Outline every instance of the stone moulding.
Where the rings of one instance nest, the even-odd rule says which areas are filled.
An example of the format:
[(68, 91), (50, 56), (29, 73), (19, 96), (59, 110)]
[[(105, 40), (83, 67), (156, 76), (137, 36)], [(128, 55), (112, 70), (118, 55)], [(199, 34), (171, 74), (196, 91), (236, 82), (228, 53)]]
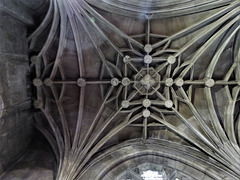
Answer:
[[(44, 115), (45, 119), (37, 115), (38, 127), (50, 142), (56, 156), (58, 167), (56, 174), (56, 179), (76, 179), (93, 160), (95, 156), (102, 148), (106, 148), (114, 138), (121, 139), (121, 133), (130, 127), (134, 128), (134, 131), (128, 131), (128, 135), (135, 135), (139, 133), (146, 143), (154, 132), (151, 128), (158, 128), (158, 133), (162, 133), (161, 128), (165, 128), (183, 141), (203, 152), (208, 157), (219, 163), (219, 167), (232, 174), (234, 178), (239, 179), (240, 175), (239, 120), (239, 93), (240, 89), (239, 60), (239, 17), (240, 1), (197, 1), (193, 4), (188, 1), (182, 2), (173, 9), (164, 2), (154, 1), (152, 8), (140, 12), (134, 1), (121, 1), (124, 5), (128, 2), (129, 6), (119, 6), (115, 12), (118, 1), (97, 1), (103, 3), (100, 8), (97, 2), (93, 7), (93, 0), (52, 0), (45, 18), (42, 23), (28, 39), (30, 51), (35, 52), (37, 42), (46, 35), (46, 30), (50, 27), (45, 43), (40, 52), (33, 57), (31, 66), (33, 70), (35, 90), (34, 105)], [(209, 13), (193, 24), (171, 33), (167, 32), (163, 33), (164, 29), (156, 28), (163, 19), (178, 16), (184, 19), (188, 15), (205, 11)], [(120, 25), (128, 20), (133, 30), (129, 32)], [(42, 121), (48, 121), (49, 127), (44, 127)], [(127, 17), (122, 15), (127, 12)]]
[[(127, 141), (100, 153), (98, 155), (83, 171), (79, 176), (79, 179), (93, 178), (100, 179), (115, 179), (125, 171), (130, 169), (132, 167), (137, 167), (138, 163), (143, 162), (142, 157), (146, 157), (145, 161), (149, 163), (153, 163), (161, 165), (170, 167), (174, 170), (178, 169), (179, 173), (173, 172), (180, 175), (176, 176), (170, 176), (173, 178), (181, 178), (180, 172), (184, 172), (190, 176), (187, 178), (193, 179), (196, 177), (199, 179), (205, 178), (212, 179), (229, 179), (229, 180), (234, 178), (230, 172), (224, 171), (227, 170), (223, 167), (218, 167), (218, 162), (208, 158), (205, 154), (187, 146), (181, 146), (173, 143), (171, 144), (167, 141), (161, 141), (154, 139), (150, 139), (147, 143), (142, 141), (142, 139), (136, 139)], [(128, 169), (123, 168), (128, 166)]]

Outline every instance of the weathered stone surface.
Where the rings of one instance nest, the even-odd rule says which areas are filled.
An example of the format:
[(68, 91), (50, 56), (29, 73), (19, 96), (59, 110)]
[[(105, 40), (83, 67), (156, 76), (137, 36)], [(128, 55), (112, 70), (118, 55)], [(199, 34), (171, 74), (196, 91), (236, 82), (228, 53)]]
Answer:
[[(240, 179), (239, 145), (239, 97), (240, 93), (239, 68), (239, 10), (240, 2), (236, 0), (222, 0), (216, 1), (204, 0), (184, 1), (154, 0), (150, 1), (126, 0), (117, 1), (89, 0), (77, 0), (73, 1), (57, 0), (50, 3), (46, 17), (36, 30), (28, 38), (33, 93), (32, 97), (37, 127), (45, 135), (52, 147), (56, 158), (56, 179), (63, 180), (82, 179), (126, 179), (128, 173), (134, 173), (133, 169), (152, 165), (164, 171), (170, 177), (185, 179)], [(0, 167), (3, 172), (8, 164), (26, 146), (16, 142), (23, 138), (14, 134), (27, 135), (30, 131), (19, 133), (24, 129), (21, 124), (26, 122), (25, 116), (31, 119), (29, 110), (30, 104), (26, 76), (28, 72), (27, 58), (26, 27), (22, 24), (29, 24), (29, 19), (24, 15), (36, 10), (48, 2), (43, 0), (41, 5), (33, 2), (23, 2), (28, 11), (18, 18), (14, 15), (20, 11), (14, 9), (14, 2), (9, 3), (5, 0), (1, 2), (10, 10), (2, 13), (3, 17), (0, 38), (6, 44), (1, 45), (1, 70), (5, 74), (2, 80), (0, 102), (2, 121), (2, 142), (9, 150), (3, 149), (2, 154), (3, 162)], [(7, 171), (6, 178), (13, 178), (19, 174), (28, 174), (27, 178), (42, 178), (40, 169), (31, 167), (31, 171)], [(6, 14), (11, 15), (14, 19), (9, 18)], [(30, 161), (25, 165), (32, 165)]]
[(0, 12), (4, 12), (5, 13), (12, 18), (13, 18), (18, 21), (25, 24), (29, 25), (33, 25), (34, 23), (34, 22), (33, 18), (29, 12), (27, 12), (23, 5), (21, 1), (5, 0), (1, 0), (0, 3)]
[[(30, 110), (31, 106), (29, 90), (30, 88), (28, 80), (29, 67), (28, 66), (28, 52), (26, 36), (27, 36), (27, 29), (25, 25), (19, 21), (8, 15), (0, 10), (0, 74), (0, 174), (7, 169), (20, 158), (27, 149), (31, 141), (32, 130), (33, 126), (33, 119)], [(14, 5), (5, 1), (0, 2), (5, 4), (10, 6), (6, 8), (13, 8), (21, 14), (21, 10)]]
[(46, 141), (42, 137), (38, 135), (37, 137), (38, 139), (30, 146), (25, 154), (16, 162), (15, 161), (16, 164), (9, 169), (1, 176), (0, 177), (1, 180), (33, 180), (37, 179), (42, 180), (51, 180), (53, 179), (54, 159), (53, 155), (51, 152), (51, 147), (48, 146)]

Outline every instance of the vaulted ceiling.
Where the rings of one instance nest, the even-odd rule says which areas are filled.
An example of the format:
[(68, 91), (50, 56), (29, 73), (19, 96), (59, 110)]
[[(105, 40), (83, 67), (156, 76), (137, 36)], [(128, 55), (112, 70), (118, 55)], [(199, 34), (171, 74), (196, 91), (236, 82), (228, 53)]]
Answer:
[[(169, 168), (177, 171), (180, 176), (189, 179), (196, 178), (187, 167), (182, 169), (175, 166), (170, 167), (171, 162), (186, 164), (180, 166), (192, 167), (196, 173), (204, 173), (196, 179), (238, 179), (240, 175), (240, 151), (239, 147), (240, 135), (239, 97), (240, 85), (240, 17), (240, 2), (236, 0), (204, 0), (141, 1), (133, 0), (52, 0), (45, 18), (37, 29), (28, 39), (31, 58), (31, 67), (34, 89), (34, 105), (36, 109), (34, 113), (38, 128), (46, 137), (51, 145), (56, 157), (57, 167), (55, 179), (86, 179), (90, 177), (100, 179), (116, 179), (127, 178), (126, 167), (137, 168), (143, 160), (154, 164), (160, 164), (162, 157), (166, 157), (165, 170)], [(141, 158), (145, 159), (131, 164), (127, 164), (127, 159)], [(167, 175), (176, 178), (171, 169)], [(137, 178), (136, 174), (131, 176)]]

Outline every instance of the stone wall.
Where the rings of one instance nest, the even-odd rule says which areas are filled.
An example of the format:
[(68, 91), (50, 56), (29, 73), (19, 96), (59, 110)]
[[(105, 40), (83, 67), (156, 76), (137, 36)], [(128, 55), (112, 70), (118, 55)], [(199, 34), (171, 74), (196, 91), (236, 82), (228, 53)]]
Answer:
[(48, 5), (48, 0), (37, 0), (33, 1), (25, 0), (20, 1), (6, 0), (2, 0), (0, 3), (0, 175), (7, 169), (9, 168), (27, 151), (32, 139), (33, 129), (33, 118), (31, 110), (31, 88), (28, 77), (29, 73), (29, 57), (27, 37), (29, 33), (28, 30), (35, 29), (35, 24), (43, 18)]
[(27, 149), (31, 140), (33, 120), (30, 110), (31, 106), (31, 101), (29, 91), (29, 84), (27, 79), (27, 75), (29, 71), (28, 63), (27, 33), (27, 29), (26, 25), (8, 14), (0, 8), (0, 174), (12, 165), (16, 160), (20, 158)]

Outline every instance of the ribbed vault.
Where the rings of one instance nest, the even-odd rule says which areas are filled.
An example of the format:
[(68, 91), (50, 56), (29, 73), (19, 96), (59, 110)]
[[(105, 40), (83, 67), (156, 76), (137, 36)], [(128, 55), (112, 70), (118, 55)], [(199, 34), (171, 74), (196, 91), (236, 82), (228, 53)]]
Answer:
[(174, 143), (169, 144), (169, 142), (160, 140), (150, 140), (146, 143), (143, 143), (141, 139), (133, 139), (135, 140), (127, 141), (107, 150), (100, 153), (83, 171), (79, 176), (82, 179), (115, 179), (119, 180), (126, 179), (142, 179), (141, 174), (142, 174), (141, 170), (150, 170), (162, 172), (165, 178), (170, 180), (183, 179), (234, 179), (230, 172), (228, 175), (223, 172), (224, 166), (215, 166), (217, 162), (205, 155), (187, 146), (179, 146), (178, 144)]
[[(240, 175), (239, 122), (239, 105), (240, 77), (239, 65), (240, 55), (239, 47), (240, 29), (239, 19), (240, 5), (238, 0), (228, 1), (224, 0), (216, 1), (207, 0), (203, 1), (157, 1), (144, 1), (140, 3), (135, 0), (122, 1), (94, 0), (52, 0), (45, 18), (42, 23), (29, 38), (29, 44), (31, 55), (34, 91), (34, 105), (36, 109), (35, 118), (39, 128), (49, 141), (55, 153), (58, 166), (55, 179), (81, 179), (81, 175), (86, 167), (95, 161), (95, 156), (103, 149), (107, 149), (127, 140), (143, 138), (141, 143), (154, 147), (151, 139), (160, 139), (165, 142), (182, 144), (194, 148), (194, 152), (189, 150), (190, 156), (194, 156), (195, 151), (209, 158), (209, 163), (214, 165), (223, 175), (238, 179)], [(198, 166), (194, 169), (208, 173)], [(176, 158), (182, 158), (180, 152)], [(209, 179), (216, 178), (209, 174)], [(172, 148), (179, 152), (178, 147)], [(160, 147), (159, 154), (163, 153)]]

